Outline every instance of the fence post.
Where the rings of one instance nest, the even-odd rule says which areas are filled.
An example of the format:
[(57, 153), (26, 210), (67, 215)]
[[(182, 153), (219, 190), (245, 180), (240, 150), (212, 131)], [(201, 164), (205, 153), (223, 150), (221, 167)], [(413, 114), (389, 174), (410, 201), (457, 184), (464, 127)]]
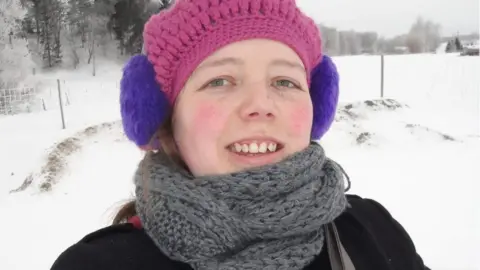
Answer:
[(478, 118), (477, 121), (477, 134), (480, 138), (480, 91), (477, 90), (476, 93), (477, 91), (477, 99), (476, 97), (477, 102), (476, 107), (477, 111), (476, 114)]
[(63, 109), (62, 98), (61, 92), (60, 81), (61, 80), (57, 79), (58, 90), (59, 100), (60, 110), (61, 114), (62, 126), (63, 129), (67, 128), (65, 126), (65, 122)]
[(384, 63), (385, 65), (384, 60), (384, 54), (381, 54), (381, 98), (384, 98)]

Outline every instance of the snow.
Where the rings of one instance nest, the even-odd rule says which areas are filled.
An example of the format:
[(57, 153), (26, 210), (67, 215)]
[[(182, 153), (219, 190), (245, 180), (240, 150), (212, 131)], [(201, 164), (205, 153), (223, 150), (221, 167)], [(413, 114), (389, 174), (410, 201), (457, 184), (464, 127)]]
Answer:
[[(389, 56), (385, 58), (385, 100), (378, 101), (380, 94), (380, 58), (376, 56), (335, 57), (341, 76), (341, 103), (335, 124), (321, 142), (325, 146), (327, 154), (342, 165), (352, 180), (352, 188), (350, 192), (375, 199), (382, 203), (407, 230), (427, 265), (434, 269), (479, 270), (480, 263), (477, 257), (480, 250), (480, 218), (478, 214), (480, 198), (477, 194), (480, 176), (478, 166), (480, 159), (480, 93), (479, 62), (477, 57), (456, 57), (445, 55), (413, 55)], [(0, 211), (4, 218), (0, 232), (0, 269), (13, 270), (48, 269), (61, 252), (88, 233), (107, 225), (118, 207), (133, 196), (132, 175), (142, 154), (134, 145), (127, 141), (121, 130), (118, 102), (118, 83), (121, 66), (116, 63), (102, 63), (95, 78), (86, 70), (39, 75), (42, 88), (41, 96), (52, 104), (47, 111), (0, 118)], [(71, 104), (65, 108), (67, 129), (62, 130), (56, 95), (56, 77), (61, 79), (63, 89), (68, 89)], [(44, 169), (48, 159), (55, 161), (59, 170), (52, 174)], [(31, 174), (33, 181), (25, 190), (12, 193)], [(50, 191), (41, 191), (49, 180), (52, 185)]]
[(438, 54), (446, 54), (446, 50), (448, 43), (449, 42), (443, 42), (437, 47), (436, 52)]
[(476, 42), (465, 46), (465, 48), (472, 49), (479, 49), (480, 47), (480, 45), (478, 41)]
[[(465, 136), (453, 137), (454, 141), (443, 138), (446, 134), (430, 128), (427, 117), (417, 118), (421, 111), (416, 108), (404, 108), (393, 111), (384, 110), (377, 112), (369, 110), (360, 110), (360, 116), (366, 118), (353, 121), (344, 121), (336, 124), (324, 140), (327, 146), (327, 154), (338, 160), (352, 179), (352, 192), (379, 200), (406, 229), (414, 241), (419, 253), (432, 269), (480, 269), (477, 257), (480, 250), (479, 240), (480, 224), (475, 215), (478, 211), (479, 199), (477, 193), (480, 174), (478, 167), (480, 159), (480, 141), (478, 137)], [(358, 145), (355, 140), (364, 131), (372, 135), (366, 143)]]

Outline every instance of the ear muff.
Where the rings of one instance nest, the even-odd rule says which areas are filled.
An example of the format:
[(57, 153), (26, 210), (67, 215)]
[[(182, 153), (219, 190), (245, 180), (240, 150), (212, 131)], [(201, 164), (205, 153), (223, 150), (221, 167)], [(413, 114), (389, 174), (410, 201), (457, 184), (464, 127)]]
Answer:
[(330, 57), (324, 55), (320, 63), (312, 70), (311, 75), (310, 93), (313, 105), (313, 119), (311, 135), (312, 140), (319, 140), (329, 129), (334, 119), (336, 111), (339, 95), (339, 76), (335, 65)]
[(120, 87), (120, 100), (121, 114), (124, 131), (127, 137), (140, 147), (146, 149), (152, 148), (149, 143), (155, 133), (165, 120), (168, 114), (170, 107), (168, 100), (164, 93), (155, 79), (155, 74), (153, 66), (148, 60), (146, 55), (134, 55), (124, 67)]

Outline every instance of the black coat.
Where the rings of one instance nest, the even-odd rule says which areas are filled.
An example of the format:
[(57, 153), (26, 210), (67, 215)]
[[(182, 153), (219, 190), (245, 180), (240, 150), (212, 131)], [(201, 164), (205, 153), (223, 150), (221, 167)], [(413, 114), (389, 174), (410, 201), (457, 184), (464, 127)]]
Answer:
[[(416, 252), (413, 242), (400, 224), (394, 220), (387, 210), (377, 202), (369, 199), (363, 199), (357, 196), (349, 195), (348, 199), (351, 205), (346, 211), (335, 220), (340, 239), (357, 270), (423, 270), (428, 269)], [(51, 270), (184, 270), (193, 270), (186, 264), (174, 261), (165, 256), (154, 244), (147, 234), (141, 229), (136, 228), (131, 224), (122, 224), (108, 227), (90, 234), (63, 252), (53, 265)], [(326, 248), (304, 269), (311, 270), (327, 270), (331, 268)]]

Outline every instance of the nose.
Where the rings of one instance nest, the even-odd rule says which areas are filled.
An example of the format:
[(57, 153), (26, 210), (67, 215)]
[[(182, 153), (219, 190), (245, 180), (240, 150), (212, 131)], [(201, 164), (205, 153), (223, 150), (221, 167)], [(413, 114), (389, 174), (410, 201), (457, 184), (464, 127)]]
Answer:
[(247, 89), (242, 89), (242, 104), (240, 108), (240, 114), (243, 119), (248, 121), (257, 120), (272, 120), (276, 117), (277, 113), (276, 106), (269, 88), (265, 83), (261, 82), (259, 83), (251, 84), (245, 87)]

